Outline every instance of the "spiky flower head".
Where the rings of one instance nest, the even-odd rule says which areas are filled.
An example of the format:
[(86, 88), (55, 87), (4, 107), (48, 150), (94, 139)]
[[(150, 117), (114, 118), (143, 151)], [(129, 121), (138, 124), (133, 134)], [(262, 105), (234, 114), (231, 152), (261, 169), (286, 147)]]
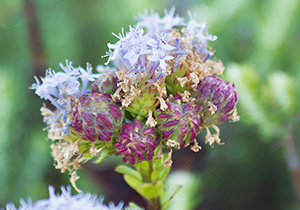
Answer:
[(115, 146), (119, 155), (122, 155), (123, 161), (133, 165), (144, 160), (150, 160), (153, 158), (155, 147), (159, 144), (159, 140), (155, 133), (155, 129), (151, 127), (147, 127), (139, 120), (135, 119), (132, 123), (124, 123), (122, 126), (122, 131), (118, 138), (119, 142), (115, 143)]
[(178, 100), (168, 101), (166, 103), (168, 107), (167, 111), (157, 110), (155, 112), (158, 130), (161, 135), (161, 140), (164, 141), (167, 146), (173, 146), (173, 144), (176, 149), (180, 149), (184, 147), (189, 145), (196, 137), (200, 132), (200, 126), (202, 125), (202, 121), (200, 113), (200, 109), (198, 105), (193, 103), (186, 103), (180, 104), (180, 100), (178, 97)]
[(80, 136), (84, 139), (86, 139), (92, 142), (103, 141), (109, 142), (118, 135), (120, 127), (123, 121), (123, 115), (120, 109), (116, 103), (112, 101), (109, 94), (104, 94), (92, 93), (85, 96), (83, 96), (79, 99), (79, 103), (75, 110), (73, 114), (73, 119), (72, 124)]
[(227, 81), (225, 81), (216, 76), (212, 75), (206, 77), (198, 84), (197, 91), (197, 95), (195, 96), (196, 100), (200, 107), (200, 112), (202, 113), (203, 125), (207, 126), (214, 125), (222, 123), (232, 114), (236, 107), (238, 101), (238, 97), (234, 83), (232, 85)]

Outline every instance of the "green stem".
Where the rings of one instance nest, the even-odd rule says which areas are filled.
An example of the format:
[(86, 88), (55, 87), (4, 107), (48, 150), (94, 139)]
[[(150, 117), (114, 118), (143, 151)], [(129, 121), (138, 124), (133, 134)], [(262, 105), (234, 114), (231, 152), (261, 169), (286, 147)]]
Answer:
[[(161, 210), (161, 208), (160, 197), (155, 197), (157, 198), (153, 198), (149, 200), (145, 198), (147, 203), (147, 210)], [(153, 160), (149, 160), (151, 161), (148, 161), (149, 169), (147, 174), (143, 177), (143, 181), (146, 183), (152, 183), (151, 178), (151, 177), (153, 170)]]
[(161, 210), (161, 206), (160, 199), (158, 196), (157, 198), (153, 198), (149, 200), (147, 200), (147, 210)]

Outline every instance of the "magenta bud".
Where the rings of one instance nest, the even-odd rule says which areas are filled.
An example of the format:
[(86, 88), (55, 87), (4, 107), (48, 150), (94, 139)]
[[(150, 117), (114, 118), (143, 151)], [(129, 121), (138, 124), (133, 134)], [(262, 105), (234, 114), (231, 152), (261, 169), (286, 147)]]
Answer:
[(155, 134), (155, 129), (151, 127), (149, 127), (142, 130), (142, 135), (145, 136), (153, 134)]
[(97, 139), (97, 135), (95, 129), (93, 128), (88, 127), (84, 127), (84, 131), (87, 138), (89, 140), (92, 142), (96, 141), (94, 140)]
[(128, 150), (126, 148), (122, 148), (118, 150), (118, 153), (121, 155)]
[(166, 128), (171, 127), (176, 125), (181, 121), (179, 120), (171, 120), (173, 121), (169, 121), (163, 125), (163, 128)]
[(155, 147), (154, 143), (150, 141), (146, 141), (145, 144), (148, 145), (153, 151), (155, 148)]
[(121, 124), (123, 121), (123, 115), (121, 111), (115, 102), (113, 102), (109, 94), (90, 93), (90, 94), (80, 97), (79, 102), (73, 114), (72, 123), (73, 126), (78, 133), (83, 139), (87, 139), (91, 141), (99, 140), (100, 141), (105, 141), (109, 142), (112, 138), (116, 138), (119, 134), (121, 130)]
[(82, 133), (83, 131), (83, 124), (82, 120), (79, 119), (77, 115), (76, 114), (73, 122), (73, 125), (75, 129), (78, 133)]
[(119, 123), (123, 121), (123, 117), (122, 113), (120, 109), (113, 105), (108, 105), (109, 112), (112, 117), (116, 123)]
[(86, 125), (90, 126), (93, 125), (94, 121), (94, 118), (92, 114), (84, 112), (82, 112), (80, 113), (83, 119), (86, 124)]
[(152, 160), (153, 156), (153, 153), (147, 153), (147, 160)]
[(98, 113), (97, 115), (96, 124), (100, 129), (105, 131), (106, 130), (113, 130), (113, 125), (110, 119), (108, 118), (110, 117), (108, 117), (103, 114)]
[(129, 159), (129, 164), (134, 165), (135, 163), (135, 157), (134, 156), (130, 156)]
[(155, 142), (157, 141), (157, 137), (154, 128), (149, 127), (145, 127), (142, 121), (136, 119), (131, 123), (124, 123), (122, 126), (122, 131), (118, 138), (119, 141), (116, 148), (118, 153), (123, 156), (123, 161), (124, 161), (130, 164), (134, 164), (142, 161), (143, 160), (149, 160), (147, 159), (149, 152), (153, 156), (155, 148)]
[(131, 124), (129, 123), (124, 123), (122, 126), (122, 133), (130, 134), (133, 133), (133, 128)]
[(140, 120), (135, 119), (134, 121), (133, 119), (132, 125), (134, 129), (141, 129), (145, 126), (144, 125)]
[[(196, 97), (197, 102), (200, 107), (200, 113), (202, 113), (202, 117), (203, 123), (199, 125), (209, 126), (212, 124), (218, 124), (224, 122), (233, 111), (235, 108), (238, 100), (238, 96), (234, 85), (230, 85), (230, 83), (219, 78), (215, 76), (211, 75), (206, 77), (198, 84), (197, 89), (198, 91)], [(211, 103), (213, 103), (213, 110), (211, 107)]]
[(100, 131), (98, 135), (98, 139), (101, 141), (106, 141), (108, 142), (112, 139), (106, 135), (102, 132)]
[(137, 150), (136, 149), (136, 153), (139, 160), (142, 161), (144, 157), (144, 155), (141, 151)]
[(173, 128), (169, 131), (165, 130), (162, 131), (162, 138), (163, 140), (167, 140), (172, 133), (174, 132), (175, 128)]
[(157, 118), (158, 119), (162, 119), (166, 118), (170, 119), (173, 117), (171, 115), (163, 113), (162, 113), (158, 115)]
[(169, 109), (164, 111), (160, 110), (156, 110), (155, 115), (156, 113), (156, 118), (158, 131), (160, 135), (161, 140), (164, 142), (168, 141), (169, 139), (173, 140), (177, 142), (181, 145), (187, 146), (191, 143), (190, 134), (192, 128), (195, 132), (195, 135), (198, 135), (200, 132), (200, 125), (202, 124), (201, 115), (199, 114), (200, 106), (196, 104), (192, 103), (185, 103), (179, 104), (171, 100), (167, 102)]
[(144, 151), (146, 148), (144, 144), (138, 142), (137, 144), (136, 142), (136, 146), (142, 150)]
[(116, 142), (115, 145), (115, 146), (117, 149), (121, 147), (122, 144), (120, 142)]
[(119, 136), (120, 140), (123, 141), (130, 138), (130, 135), (127, 133), (121, 133)]

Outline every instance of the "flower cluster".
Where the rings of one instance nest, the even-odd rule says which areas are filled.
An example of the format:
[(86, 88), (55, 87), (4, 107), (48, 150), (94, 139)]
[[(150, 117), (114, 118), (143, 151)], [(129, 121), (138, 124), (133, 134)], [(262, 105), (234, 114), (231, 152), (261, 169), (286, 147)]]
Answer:
[[(197, 22), (195, 14), (188, 13), (190, 21), (186, 22), (183, 17), (174, 16), (175, 7), (169, 11), (165, 10), (165, 14), (162, 18), (156, 13), (146, 11), (138, 17), (138, 24), (134, 27), (129, 26), (129, 31), (114, 35), (118, 40), (115, 44), (108, 43), (109, 50), (104, 57), (108, 57), (106, 64), (113, 64), (113, 68), (99, 66), (97, 75), (92, 73), (90, 64), (85, 71), (82, 67), (74, 68), (67, 60), (67, 67), (61, 66), (64, 71), (56, 73), (49, 69), (41, 83), (37, 78), (32, 87), (40, 97), (50, 101), (57, 109), (52, 111), (44, 106), (41, 110), (45, 121), (48, 125), (48, 137), (54, 141), (51, 147), (56, 167), (64, 172), (69, 170), (72, 175), (71, 184), (75, 182), (78, 178), (76, 171), (82, 163), (96, 156), (99, 162), (107, 155), (121, 155), (124, 162), (132, 165), (144, 161), (161, 158), (163, 147), (170, 151), (169, 157), (165, 162), (166, 167), (170, 165), (172, 148), (179, 149), (190, 146), (193, 151), (197, 151), (201, 148), (196, 140), (197, 135), (202, 131), (207, 131), (205, 142), (213, 146), (214, 143), (220, 144), (218, 124), (228, 119), (235, 121), (239, 119), (236, 109), (238, 98), (235, 86), (217, 76), (223, 74), (224, 66), (220, 60), (212, 59), (213, 53), (212, 48), (208, 46), (208, 41), (214, 41), (217, 37), (209, 34), (205, 22)], [(214, 129), (217, 133), (211, 134), (210, 128)]]
[(7, 204), (6, 210), (83, 210), (81, 209), (90, 210), (122, 210), (123, 204), (121, 201), (116, 207), (112, 202), (107, 206), (103, 204), (103, 198), (97, 199), (97, 196), (86, 193), (87, 194), (81, 193), (72, 197), (71, 187), (69, 186), (66, 188), (61, 186), (61, 191), (62, 191), (61, 195), (56, 195), (54, 187), (49, 186), (49, 199), (45, 199), (37, 201), (34, 204), (30, 198), (27, 203), (23, 200), (20, 201), (21, 205), (18, 209), (14, 204)]

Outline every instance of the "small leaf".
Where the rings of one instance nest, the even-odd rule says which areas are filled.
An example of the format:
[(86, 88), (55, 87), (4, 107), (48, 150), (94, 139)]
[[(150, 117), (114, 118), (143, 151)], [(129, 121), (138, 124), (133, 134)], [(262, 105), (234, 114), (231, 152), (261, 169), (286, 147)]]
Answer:
[(162, 193), (161, 197), (162, 209), (165, 209), (171, 200), (177, 193), (180, 189), (181, 189), (182, 185), (176, 185), (172, 186), (169, 190), (168, 188), (168, 192), (162, 191), (165, 193)]
[(158, 183), (147, 183), (142, 185), (140, 191), (141, 192), (140, 194), (148, 200), (152, 199), (150, 198), (155, 198), (160, 197), (160, 195), (163, 190), (163, 183), (160, 181), (156, 182)]
[(163, 168), (164, 167), (161, 167), (157, 169), (152, 172), (151, 177), (151, 181), (154, 182), (158, 181), (159, 179), (159, 177)]
[(133, 166), (140, 172), (147, 171), (148, 173), (149, 167), (148, 161), (142, 161), (142, 162), (134, 164)]
[(171, 167), (165, 168), (163, 165), (161, 166), (157, 169), (152, 172), (151, 177), (151, 181), (154, 182), (158, 181), (159, 180), (164, 181), (164, 180), (169, 172), (170, 172)]
[(142, 181), (142, 176), (139, 172), (135, 170), (130, 167), (123, 165), (118, 166), (115, 170), (116, 172), (126, 175), (130, 175), (135, 177), (141, 181)]
[(159, 179), (163, 182), (170, 171), (171, 167), (165, 168), (164, 166), (162, 171), (161, 171)]
[(143, 184), (143, 182), (141, 180), (134, 176), (128, 174), (124, 174), (124, 179), (127, 183), (128, 185), (134, 189), (140, 194), (141, 194), (141, 187)]

